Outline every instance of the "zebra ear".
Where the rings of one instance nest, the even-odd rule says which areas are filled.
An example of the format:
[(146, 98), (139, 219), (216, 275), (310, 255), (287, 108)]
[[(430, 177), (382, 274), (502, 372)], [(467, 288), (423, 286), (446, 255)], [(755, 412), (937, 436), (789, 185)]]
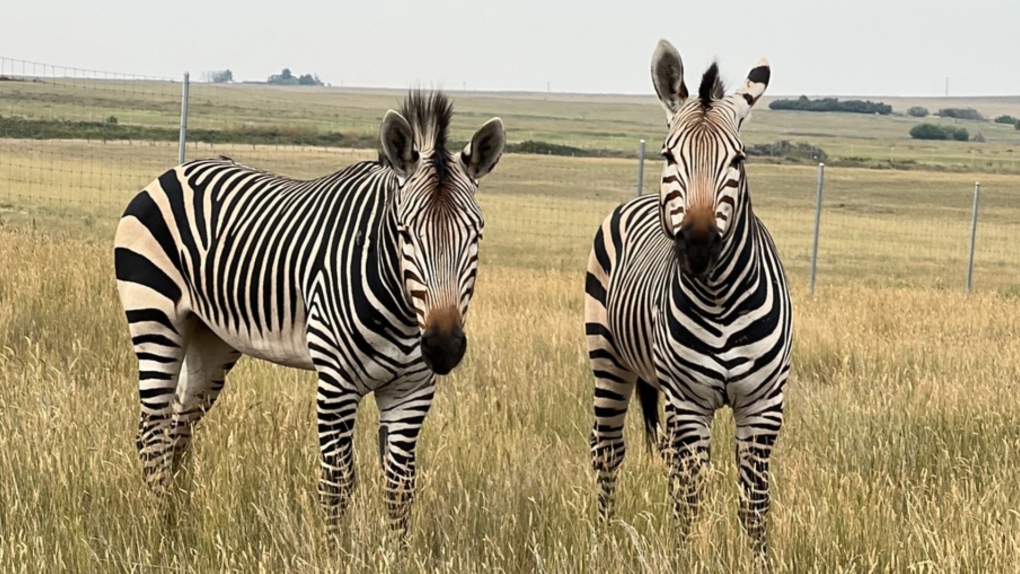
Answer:
[(764, 93), (770, 80), (770, 66), (767, 59), (761, 58), (755, 66), (750, 72), (742, 85), (733, 96), (738, 112), (739, 119), (742, 120), (747, 116), (751, 109)]
[(688, 97), (688, 92), (683, 80), (683, 66), (681, 58), (675, 47), (663, 38), (658, 44), (653, 54), (651, 64), (651, 74), (654, 87), (659, 99), (666, 111), (668, 119), (678, 111)]
[(505, 131), (501, 119), (497, 117), (486, 122), (473, 136), (470, 142), (461, 153), (461, 158), (468, 176), (476, 180), (488, 174), (498, 163), (505, 146)]
[(380, 130), (380, 136), (383, 154), (388, 161), (392, 169), (401, 177), (408, 177), (413, 170), (419, 154), (414, 150), (414, 141), (412, 128), (406, 119), (399, 113), (393, 110), (389, 110), (384, 117)]

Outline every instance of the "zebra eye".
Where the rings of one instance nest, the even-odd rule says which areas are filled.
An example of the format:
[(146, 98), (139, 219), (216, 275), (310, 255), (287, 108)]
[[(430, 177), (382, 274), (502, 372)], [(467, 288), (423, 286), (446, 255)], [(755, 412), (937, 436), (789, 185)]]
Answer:
[(746, 158), (746, 154), (742, 151), (734, 157), (731, 163), (731, 167), (735, 169), (739, 168), (740, 165), (744, 162)]
[(407, 242), (411, 242), (412, 236), (412, 232), (410, 226), (403, 224), (398, 224), (398, 233), (402, 236), (403, 241)]
[(664, 149), (662, 152), (662, 157), (666, 160), (667, 164), (672, 165), (676, 164), (675, 158), (669, 149)]

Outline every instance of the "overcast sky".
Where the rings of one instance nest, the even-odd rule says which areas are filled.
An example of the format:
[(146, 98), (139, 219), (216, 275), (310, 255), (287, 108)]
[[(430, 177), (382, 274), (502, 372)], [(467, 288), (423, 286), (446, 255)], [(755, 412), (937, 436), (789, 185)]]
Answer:
[(771, 2), (737, 0), (701, 2), (622, 0), (612, 2), (540, 0), (489, 1), (471, 0), (388, 2), (225, 0), (152, 2), (119, 0), (4, 0), (0, 56), (89, 69), (177, 77), (187, 69), (196, 77), (209, 70), (231, 68), (236, 79), (263, 79), (287, 66), (296, 74), (314, 73), (333, 85), (404, 88), (419, 85), (461, 89), (653, 94), (648, 72), (651, 53), (659, 38), (668, 38), (679, 49), (689, 75), (700, 74), (715, 56), (729, 85), (741, 79), (760, 56), (770, 58), (773, 72), (769, 95), (942, 95), (948, 75), (950, 95), (1020, 95), (1020, 0), (845, 0), (838, 2), (798, 0)]

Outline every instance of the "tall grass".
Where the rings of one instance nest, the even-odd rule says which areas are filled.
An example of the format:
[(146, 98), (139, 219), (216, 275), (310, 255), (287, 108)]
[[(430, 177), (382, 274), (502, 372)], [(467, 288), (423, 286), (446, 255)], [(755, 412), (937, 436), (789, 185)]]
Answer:
[[(587, 444), (592, 387), (581, 335), (582, 278), (578, 272), (509, 264), (508, 253), (484, 244), (478, 291), (468, 320), (469, 350), (464, 365), (442, 381), (419, 448), (421, 478), (408, 547), (391, 539), (385, 529), (375, 436), (376, 409), (368, 397), (359, 412), (356, 451), (359, 482), (345, 531), (336, 544), (327, 541), (316, 496), (317, 450), (314, 426), (314, 375), (244, 359), (230, 378), (221, 400), (199, 427), (172, 521), (162, 521), (142, 483), (133, 445), (137, 411), (135, 368), (115, 291), (107, 227), (70, 233), (7, 226), (0, 231), (0, 566), (4, 572), (199, 572), (228, 570), (250, 572), (727, 572), (743, 570), (749, 561), (748, 542), (736, 521), (737, 493), (730, 415), (724, 411), (716, 418), (708, 497), (688, 545), (679, 545), (672, 524), (662, 462), (641, 448), (639, 423), (631, 416), (627, 432), (632, 447), (624, 464), (616, 520), (605, 530), (597, 525)], [(786, 419), (774, 463), (773, 558), (778, 572), (1020, 572), (1020, 408), (1020, 298), (990, 293), (973, 295), (918, 288), (829, 287), (809, 301), (799, 278), (795, 282), (795, 350)]]

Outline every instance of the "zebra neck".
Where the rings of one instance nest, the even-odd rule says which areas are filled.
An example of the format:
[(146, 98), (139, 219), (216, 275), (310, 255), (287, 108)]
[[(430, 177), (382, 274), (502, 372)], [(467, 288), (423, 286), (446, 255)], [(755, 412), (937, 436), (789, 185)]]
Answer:
[(404, 323), (416, 326), (415, 310), (407, 296), (401, 272), (402, 253), (400, 244), (396, 200), (397, 185), (394, 178), (387, 182), (385, 207), (379, 220), (376, 234), (378, 246), (375, 250), (375, 265), (381, 293), (389, 293), (391, 298), (386, 306), (393, 312), (397, 312)]
[(763, 270), (761, 250), (763, 246), (760, 231), (760, 224), (752, 210), (746, 193), (742, 193), (743, 200), (734, 211), (733, 227), (724, 239), (719, 257), (712, 271), (704, 278), (695, 277), (685, 273), (677, 266), (674, 284), (680, 288), (686, 299), (695, 298), (710, 308), (730, 310), (734, 305), (739, 305), (758, 284)]

